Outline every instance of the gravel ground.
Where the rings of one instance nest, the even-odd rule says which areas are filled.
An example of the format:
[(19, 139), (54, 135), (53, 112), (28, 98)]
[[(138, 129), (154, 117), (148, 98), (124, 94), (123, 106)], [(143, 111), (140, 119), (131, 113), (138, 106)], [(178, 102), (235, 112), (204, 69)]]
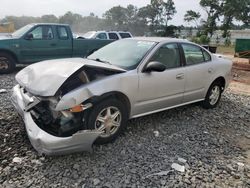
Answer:
[[(84, 188), (95, 187), (176, 187), (250, 187), (250, 97), (232, 94), (229, 90), (223, 95), (221, 103), (216, 109), (206, 110), (195, 104), (159, 113), (129, 121), (127, 131), (113, 143), (103, 146), (94, 146), (94, 153), (86, 153), (86, 152), (64, 156), (47, 157), (38, 155), (29, 142), (21, 119), (14, 110), (10, 102), (11, 88), (15, 83), (13, 75), (0, 75), (0, 89), (7, 89), (7, 93), (0, 93), (0, 187), (80, 187)], [(183, 169), (170, 168), (176, 162)]]

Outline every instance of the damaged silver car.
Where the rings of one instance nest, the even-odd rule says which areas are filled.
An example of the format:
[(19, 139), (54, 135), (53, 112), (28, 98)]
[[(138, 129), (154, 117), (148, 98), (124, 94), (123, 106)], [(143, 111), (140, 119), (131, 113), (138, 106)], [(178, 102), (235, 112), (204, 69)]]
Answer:
[(31, 143), (38, 152), (50, 155), (55, 154), (62, 154), (79, 151), (90, 150), (93, 143), (104, 144), (112, 141), (125, 129), (127, 120), (133, 118), (200, 101), (205, 108), (216, 108), (222, 94), (229, 82), (232, 64), (229, 60), (216, 57), (202, 47), (184, 40), (163, 38), (135, 38), (121, 40), (110, 44), (100, 49), (84, 59), (80, 58), (62, 59), (45, 61), (28, 66), (15, 75), (18, 83), (13, 89), (12, 102), (23, 118)]

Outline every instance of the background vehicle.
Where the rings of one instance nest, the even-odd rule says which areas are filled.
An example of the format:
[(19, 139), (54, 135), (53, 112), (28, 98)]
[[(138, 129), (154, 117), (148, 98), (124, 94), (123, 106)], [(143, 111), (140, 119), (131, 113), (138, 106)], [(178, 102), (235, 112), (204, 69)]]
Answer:
[(125, 38), (132, 38), (132, 34), (130, 32), (118, 31), (91, 31), (86, 33), (81, 37), (89, 39), (101, 39), (103, 40), (108, 39), (113, 40), (117, 40)]
[(94, 141), (99, 144), (104, 144), (112, 141), (125, 129), (127, 119), (134, 118), (200, 101), (205, 108), (214, 108), (218, 105), (222, 93), (228, 85), (231, 73), (232, 62), (226, 59), (218, 58), (200, 46), (183, 40), (160, 38), (134, 38), (116, 41), (96, 51), (85, 59), (75, 58), (45, 61), (26, 67), (16, 75), (18, 85), (14, 87), (12, 99), (14, 105), (24, 119), (30, 139), (34, 147), (41, 152), (48, 153), (62, 153), (72, 151), (80, 151), (86, 149), (86, 145), (90, 146)]
[(11, 35), (5, 36), (0, 37), (0, 73), (10, 73), (15, 68), (16, 64), (28, 64), (44, 60), (51, 59), (73, 57), (83, 57), (113, 41), (109, 40), (98, 40), (90, 39), (82, 40), (74, 39), (69, 25), (55, 24), (47, 24), (49, 23), (42, 24), (30, 24), (18, 30)]

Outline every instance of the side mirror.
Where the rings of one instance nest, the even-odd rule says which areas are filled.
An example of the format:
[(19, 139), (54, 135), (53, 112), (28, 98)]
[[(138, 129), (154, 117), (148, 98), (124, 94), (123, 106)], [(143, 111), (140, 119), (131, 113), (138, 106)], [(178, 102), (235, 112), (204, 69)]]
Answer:
[(30, 40), (33, 39), (33, 34), (32, 33), (28, 33), (25, 37), (26, 40)]
[(162, 72), (166, 70), (166, 66), (163, 64), (157, 61), (151, 61), (153, 62), (149, 62), (145, 68), (143, 72)]

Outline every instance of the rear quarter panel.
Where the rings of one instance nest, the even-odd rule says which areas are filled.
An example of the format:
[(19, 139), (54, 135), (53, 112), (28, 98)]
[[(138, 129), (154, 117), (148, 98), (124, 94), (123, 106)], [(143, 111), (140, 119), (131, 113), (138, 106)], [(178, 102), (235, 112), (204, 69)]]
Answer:
[[(205, 91), (207, 92), (210, 86), (217, 78), (222, 77), (224, 78), (226, 83), (225, 84), (225, 88), (227, 88), (231, 80), (231, 74), (232, 66), (233, 62), (231, 60), (223, 58), (220, 58), (213, 55), (211, 63), (211, 67), (213, 68), (213, 73), (209, 79), (207, 83)], [(206, 93), (204, 93), (204, 98), (206, 95)]]

